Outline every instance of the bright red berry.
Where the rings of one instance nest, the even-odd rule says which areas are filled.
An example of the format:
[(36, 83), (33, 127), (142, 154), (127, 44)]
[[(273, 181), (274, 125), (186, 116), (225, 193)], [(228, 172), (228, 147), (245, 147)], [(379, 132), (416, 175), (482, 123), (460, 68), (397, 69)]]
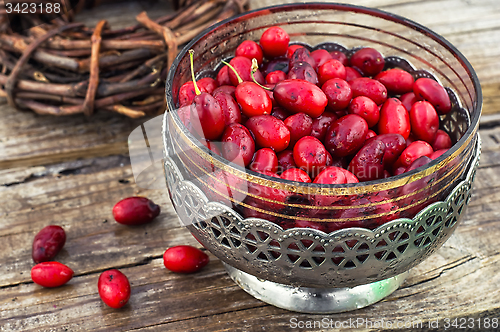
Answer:
[(185, 245), (181, 245), (173, 247), (166, 250), (163, 256), (164, 264), (167, 269), (173, 272), (180, 273), (193, 273), (198, 271), (208, 264), (209, 260), (209, 256), (199, 249), (191, 246)]
[(259, 42), (262, 48), (263, 52), (266, 57), (271, 58), (281, 56), (286, 54), (289, 46), (290, 37), (286, 31), (279, 27), (271, 27), (264, 32), (261, 37)]
[(65, 265), (58, 262), (43, 262), (34, 266), (31, 270), (31, 277), (34, 282), (39, 285), (45, 287), (50, 288), (57, 287), (61, 286), (65, 284), (72, 278), (74, 273), (72, 269)]
[(150, 200), (144, 197), (129, 197), (122, 200), (115, 204), (112, 211), (114, 217), (117, 222), (121, 224), (130, 225), (139, 225), (151, 222), (155, 218), (160, 214), (160, 207)]
[(109, 306), (116, 309), (120, 308), (127, 304), (131, 294), (131, 289), (129, 281), (127, 277), (123, 273), (115, 269), (104, 271), (99, 277), (98, 282), (98, 289), (99, 295), (103, 302)]

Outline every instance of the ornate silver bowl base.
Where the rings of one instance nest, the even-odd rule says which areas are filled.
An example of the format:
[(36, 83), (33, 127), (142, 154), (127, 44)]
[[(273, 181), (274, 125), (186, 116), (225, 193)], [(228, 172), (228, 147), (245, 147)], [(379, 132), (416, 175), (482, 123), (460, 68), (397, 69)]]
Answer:
[(366, 307), (383, 299), (398, 289), (400, 285), (404, 282), (409, 273), (408, 271), (393, 277), (368, 284), (361, 285), (353, 287), (335, 288), (320, 288), (296, 287), (289, 285), (281, 284), (261, 279), (237, 269), (225, 263), (224, 264), (226, 270), (231, 278), (245, 291), (256, 298), (262, 301), (280, 308), (302, 313), (321, 314), (346, 312)]

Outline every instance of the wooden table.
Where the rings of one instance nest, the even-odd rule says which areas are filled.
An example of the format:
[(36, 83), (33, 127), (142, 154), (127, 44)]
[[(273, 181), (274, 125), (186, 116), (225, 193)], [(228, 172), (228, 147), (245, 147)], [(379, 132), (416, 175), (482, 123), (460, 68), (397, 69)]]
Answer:
[[(260, 302), (240, 289), (227, 275), (220, 261), (211, 255), (211, 263), (198, 273), (186, 275), (173, 274), (163, 267), (162, 255), (166, 248), (180, 244), (199, 245), (186, 229), (180, 227), (165, 190), (144, 190), (135, 186), (127, 153), (126, 136), (142, 122), (101, 112), (90, 119), (81, 116), (57, 118), (16, 111), (3, 104), (0, 109), (0, 331), (79, 331), (94, 330), (117, 331), (131, 330), (138, 331), (286, 331), (291, 329), (293, 320), (306, 322), (325, 318), (340, 322), (350, 320), (421, 321), (425, 331), (438, 322), (442, 331), (446, 319), (462, 318), (473, 319), (476, 328), (487, 319), (500, 319), (500, 154), (500, 119), (497, 115), (500, 109), (500, 2), (496, 0), (465, 1), (453, 0), (361, 0), (357, 4), (375, 7), (402, 15), (429, 27), (449, 40), (471, 61), (482, 83), (484, 98), (484, 115), (480, 132), (483, 142), (483, 152), (474, 187), (474, 194), (464, 220), (443, 247), (422, 264), (412, 270), (404, 285), (382, 302), (354, 312), (331, 315), (306, 315), (289, 312)], [(31, 245), (34, 235), (49, 223), (64, 226), (68, 236), (67, 243), (57, 259), (73, 268), (76, 276), (66, 285), (56, 289), (44, 289), (30, 281)], [(112, 206), (119, 200), (130, 195), (145, 195), (161, 205), (162, 213), (153, 223), (139, 227), (126, 227), (115, 222), (111, 213)], [(116, 267), (128, 276), (132, 286), (130, 303), (120, 310), (111, 309), (102, 303), (97, 292), (97, 280), (100, 272)], [(103, 16), (119, 17), (122, 23), (142, 10), (138, 5), (120, 6), (123, 13), (117, 16), (115, 6), (83, 14), (81, 19), (91, 23)], [(396, 329), (374, 325), (360, 330), (375, 331)], [(263, 0), (252, 0), (251, 7), (257, 8), (270, 3)]]

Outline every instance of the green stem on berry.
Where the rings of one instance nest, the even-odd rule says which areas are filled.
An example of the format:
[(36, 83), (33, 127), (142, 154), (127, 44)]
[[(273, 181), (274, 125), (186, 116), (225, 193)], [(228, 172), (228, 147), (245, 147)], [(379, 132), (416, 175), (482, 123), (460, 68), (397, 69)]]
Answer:
[(194, 50), (192, 49), (189, 50), (190, 60), (191, 70), (192, 80), (193, 82), (196, 95), (200, 95), (201, 93), (197, 85), (194, 73), (194, 59), (193, 61)]
[(256, 58), (253, 58), (252, 60), (251, 73), (251, 77), (254, 83), (255, 83), (262, 88), (266, 90), (272, 91), (271, 90), (273, 89), (264, 86), (257, 82), (254, 76), (254, 74), (258, 69), (258, 63)]
[(236, 70), (232, 65), (227, 62), (223, 60), (221, 60), (221, 62), (229, 67), (235, 74), (238, 80), (238, 84), (242, 83), (243, 81)]

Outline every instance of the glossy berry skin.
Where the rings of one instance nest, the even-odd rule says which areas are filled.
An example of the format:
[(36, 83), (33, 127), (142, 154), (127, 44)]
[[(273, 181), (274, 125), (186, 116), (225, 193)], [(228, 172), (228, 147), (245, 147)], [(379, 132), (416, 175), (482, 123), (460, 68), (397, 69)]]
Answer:
[(403, 94), (399, 99), (407, 111), (410, 112), (411, 108), (414, 103), (418, 101), (418, 100), (413, 92), (410, 92)]
[[(432, 161), (433, 159), (427, 156), (421, 156), (412, 162), (410, 166), (407, 169), (406, 167), (405, 173), (408, 172), (409, 172), (418, 168), (424, 166)], [(432, 154), (431, 155), (432, 157)]]
[(349, 82), (353, 81), (355, 79), (363, 77), (359, 72), (359, 71), (351, 67), (347, 66), (345, 66), (346, 72), (346, 81)]
[(431, 146), (427, 142), (418, 140), (410, 144), (402, 153), (394, 165), (397, 167), (409, 167), (414, 161), (422, 156), (430, 156), (434, 152)]
[(295, 51), (300, 48), (304, 48), (304, 46), (299, 44), (292, 44), (294, 45), (289, 45), (289, 46), (286, 53), (286, 57), (289, 59), (290, 59)]
[(131, 289), (129, 281), (127, 277), (123, 273), (115, 269), (105, 271), (99, 276), (98, 283), (98, 292), (100, 297), (106, 305), (114, 309), (118, 309), (126, 305), (130, 297), (131, 293)]
[(259, 41), (263, 51), (264, 55), (269, 58), (277, 57), (285, 55), (289, 46), (290, 37), (286, 31), (279, 27), (271, 27), (266, 30), (262, 35)]
[(266, 171), (276, 173), (278, 170), (278, 159), (276, 153), (272, 149), (268, 148), (261, 148), (255, 152), (253, 159), (249, 167), (252, 171), (262, 172)]
[(337, 116), (333, 113), (329, 111), (324, 111), (320, 116), (313, 119), (312, 125), (312, 129), (310, 135), (322, 141), (324, 140), (327, 131), (329, 126), (336, 120), (337, 120)]
[(318, 84), (318, 77), (316, 72), (312, 66), (308, 63), (304, 62), (297, 62), (292, 64), (287, 75), (287, 79), (298, 79), (305, 80), (313, 84)]
[(252, 117), (246, 122), (246, 126), (253, 135), (256, 143), (259, 147), (267, 147), (272, 149), (277, 153), (284, 150), (288, 147), (290, 140), (290, 133), (284, 122), (270, 115), (260, 115)]
[(368, 130), (368, 126), (365, 120), (360, 116), (353, 114), (349, 114), (335, 121), (328, 130), (325, 139), (325, 148), (331, 153), (332, 157), (342, 157), (354, 154), (361, 148), (365, 141)]
[(413, 91), (417, 99), (421, 100), (425, 100), (432, 104), (437, 112), (440, 114), (448, 114), (451, 110), (451, 102), (449, 96), (444, 87), (434, 80), (429, 78), (420, 78), (415, 81), (413, 87)]
[(373, 130), (369, 129), (367, 135), (365, 139), (367, 140), (373, 137), (377, 136), (377, 135)]
[(382, 83), (387, 89), (388, 93), (393, 94), (402, 95), (409, 92), (413, 92), (413, 87), (414, 79), (412, 75), (406, 71), (398, 68), (394, 68), (381, 72), (375, 76), (375, 79)]
[(235, 94), (237, 103), (241, 106), (241, 112), (248, 117), (252, 117), (258, 115), (267, 114), (271, 114), (272, 108), (272, 101), (264, 89), (253, 82), (241, 82), (236, 88)]
[(290, 132), (290, 146), (294, 146), (297, 141), (303, 137), (311, 134), (313, 121), (311, 117), (304, 113), (297, 113), (290, 116), (285, 119), (284, 123)]
[(434, 160), (438, 158), (443, 154), (449, 150), (447, 149), (439, 149), (441, 150), (437, 150), (432, 153), (429, 157), (430, 159)]
[[(343, 184), (347, 183), (347, 179), (343, 168), (333, 166), (329, 166), (325, 168), (314, 178), (313, 183), (324, 184)], [(321, 195), (314, 195), (314, 204), (317, 206), (329, 206), (336, 202), (339, 198), (335, 196)]]
[(330, 53), (326, 50), (322, 49), (313, 50), (310, 54), (314, 61), (315, 61), (315, 65), (314, 67), (316, 70), (322, 65), (326, 62), (332, 59), (332, 57)]
[(307, 173), (303, 170), (298, 168), (290, 168), (285, 171), (281, 174), (281, 178), (287, 180), (306, 183), (311, 183), (311, 179)]
[(293, 54), (290, 59), (289, 61), (289, 65), (290, 69), (295, 63), (308, 63), (313, 68), (315, 68), (316, 63), (314, 59), (311, 57), (310, 52), (308, 49), (304, 48), (298, 48)]
[[(192, 104), (196, 94), (193, 81), (188, 81), (182, 85), (179, 91), (178, 96), (179, 107), (181, 107)], [(212, 93), (213, 91), (208, 92), (205, 87), (206, 86), (202, 86), (198, 85), (199, 89), (201, 92)], [(201, 80), (197, 82), (198, 84)], [(211, 86), (213, 85), (208, 85)]]
[(241, 56), (249, 58), (251, 61), (254, 57), (256, 59), (259, 65), (262, 64), (263, 60), (263, 53), (261, 47), (255, 41), (249, 40), (245, 40), (238, 46), (235, 52), (236, 57), (237, 56)]
[(346, 78), (346, 72), (345, 67), (339, 60), (331, 59), (319, 66), (318, 70), (318, 74), (319, 84), (322, 85), (330, 79), (337, 78), (345, 80)]
[(286, 74), (288, 73), (289, 67), (289, 59), (285, 57), (278, 57), (265, 62), (261, 67), (262, 72), (265, 76), (272, 72), (278, 70), (282, 71)]
[(378, 105), (383, 104), (387, 99), (388, 95), (386, 87), (378, 81), (367, 77), (362, 77), (353, 80), (349, 82), (353, 93), (353, 97), (361, 96), (365, 96), (369, 98), (374, 101)]
[(404, 150), (407, 148), (406, 141), (402, 135), (398, 134), (382, 134), (369, 139), (365, 143), (365, 145), (370, 143), (375, 140), (383, 142), (385, 145), (385, 150), (383, 158), (384, 167), (389, 170), (399, 157)]
[(347, 57), (343, 52), (339, 51), (334, 51), (330, 52), (330, 54), (333, 59), (337, 60), (343, 64), (344, 66), (348, 66), (349, 62)]
[(389, 98), (383, 105), (381, 109), (379, 122), (378, 123), (378, 134), (386, 134), (393, 133), (402, 135), (406, 139), (409, 137), (411, 129), (410, 118), (409, 113), (398, 99), (394, 98)]
[(375, 76), (383, 70), (385, 63), (384, 59), (380, 52), (372, 48), (366, 47), (368, 48), (363, 48), (357, 51), (351, 56), (350, 61), (351, 66), (357, 69), (365, 76)]
[(273, 109), (271, 115), (277, 118), (278, 119), (283, 121), (290, 116), (291, 116), (291, 113), (288, 112), (282, 108), (278, 106), (277, 107), (273, 107)]
[(347, 183), (347, 180), (345, 174), (344, 169), (337, 167), (333, 166), (329, 166), (324, 169), (321, 173), (316, 176), (313, 182), (313, 183), (328, 184), (342, 184)]
[(31, 279), (37, 284), (44, 287), (49, 288), (58, 287), (63, 285), (67, 283), (72, 278), (74, 273), (72, 269), (65, 265), (58, 262), (43, 262), (36, 265), (31, 269)]
[(342, 168), (342, 170), (346, 178), (346, 183), (359, 183), (359, 179), (351, 172), (349, 170)]
[(230, 94), (220, 91), (213, 94), (213, 96), (217, 101), (223, 111), (225, 126), (229, 125), (233, 123), (241, 123), (241, 113), (240, 109), (238, 105), (234, 99)]
[(296, 143), (293, 148), (293, 155), (295, 163), (297, 167), (302, 169), (311, 174), (315, 174), (319, 173), (319, 170), (326, 166), (327, 151), (322, 142), (315, 138), (310, 136), (305, 136)]
[(199, 136), (209, 140), (217, 140), (222, 134), (225, 127), (225, 118), (222, 109), (216, 99), (210, 94), (202, 92), (200, 95), (196, 95), (191, 106), (191, 124), (196, 132)]
[(278, 162), (278, 172), (282, 171), (286, 171), (288, 169), (297, 167), (294, 160), (293, 155), (293, 151), (287, 149), (277, 154)]
[(214, 90), (212, 93), (213, 97), (214, 96), (218, 93), (222, 92), (228, 94), (232, 97), (235, 98), (235, 92), (236, 88), (229, 83), (229, 85), (221, 85), (215, 89)]
[(359, 96), (352, 99), (351, 103), (349, 105), (348, 110), (349, 114), (356, 114), (364, 118), (367, 123), (369, 128), (374, 127), (378, 123), (380, 116), (380, 112), (378, 107), (376, 103), (369, 98), (364, 96)]
[(222, 155), (225, 159), (242, 166), (248, 166), (252, 160), (255, 150), (255, 143), (248, 129), (245, 126), (235, 123), (228, 126), (225, 130), (222, 137)]
[(232, 85), (231, 81), (229, 77), (229, 67), (227, 66), (223, 66), (218, 72), (216, 76), (216, 81), (220, 87), (221, 86), (228, 85)]
[(144, 197), (139, 197), (135, 196), (133, 197), (129, 197), (122, 200), (115, 204), (112, 211), (114, 217), (117, 222), (121, 224), (128, 225), (138, 225), (145, 224), (150, 222), (160, 214), (160, 207), (150, 200)]
[(431, 143), (432, 148), (433, 147), (434, 151), (442, 150), (443, 149), (447, 149), (451, 148), (452, 144), (452, 141), (449, 135), (444, 131), (439, 129), (436, 134), (436, 136), (432, 142)]
[(165, 251), (163, 256), (164, 266), (169, 270), (176, 273), (192, 273), (196, 272), (200, 270), (209, 263), (209, 259), (208, 255), (199, 249), (191, 246), (185, 245), (179, 245), (170, 248)]
[[(228, 62), (236, 71), (240, 77), (244, 82), (252, 82), (251, 71), (252, 61), (246, 57), (240, 56), (236, 56)], [(229, 69), (228, 71), (228, 75), (232, 85), (237, 86), (239, 83), (238, 78), (233, 70)], [(254, 74), (255, 80), (260, 84), (265, 84), (265, 79), (261, 72), (258, 69)]]
[(297, 113), (302, 112), (313, 118), (317, 117), (323, 113), (328, 102), (326, 95), (319, 87), (305, 80), (293, 79), (287, 79), (276, 84), (273, 95), (276, 102), (286, 110), (292, 113)]
[(383, 158), (385, 150), (385, 143), (375, 140), (364, 145), (357, 153), (351, 161), (349, 165), (348, 170), (354, 174), (360, 181), (369, 181), (384, 178), (384, 167)]
[(266, 75), (265, 79), (267, 84), (275, 84), (286, 79), (286, 75), (283, 71), (279, 70), (276, 70)]
[(417, 140), (422, 140), (432, 144), (436, 136), (437, 132), (439, 128), (439, 118), (437, 113), (434, 108), (429, 102), (425, 101), (419, 101), (412, 105), (410, 112), (410, 116), (411, 130)]
[(64, 230), (62, 227), (55, 225), (49, 225), (40, 230), (35, 237), (33, 241), (32, 248), (32, 258), (35, 263), (39, 263), (49, 261), (53, 259), (63, 247), (65, 243), (66, 239), (66, 235)]
[(335, 78), (326, 81), (321, 88), (327, 98), (328, 102), (328, 109), (334, 111), (342, 110), (346, 108), (349, 104), (353, 96), (351, 87), (348, 82), (339, 78)]

